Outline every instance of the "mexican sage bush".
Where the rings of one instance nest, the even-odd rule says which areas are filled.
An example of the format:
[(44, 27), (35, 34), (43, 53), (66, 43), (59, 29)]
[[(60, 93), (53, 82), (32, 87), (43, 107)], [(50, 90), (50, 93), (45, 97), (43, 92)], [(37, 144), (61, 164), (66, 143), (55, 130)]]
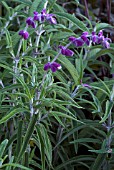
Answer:
[[(68, 13), (66, 8), (62, 7), (57, 0), (6, 0), (4, 1), (0, 0), (0, 7), (1, 11), (0, 16), (0, 170), (12, 170), (16, 169), (29, 170), (35, 169), (48, 170), (80, 170), (84, 169), (97, 170), (110, 170), (114, 168), (114, 141), (113, 137), (114, 119), (114, 78), (114, 45), (110, 35), (110, 29), (114, 28), (109, 24), (101, 22), (96, 22), (94, 18), (90, 20), (84, 14), (78, 17), (73, 14)], [(83, 6), (80, 1), (74, 0), (73, 3), (78, 7), (87, 10), (87, 6)]]

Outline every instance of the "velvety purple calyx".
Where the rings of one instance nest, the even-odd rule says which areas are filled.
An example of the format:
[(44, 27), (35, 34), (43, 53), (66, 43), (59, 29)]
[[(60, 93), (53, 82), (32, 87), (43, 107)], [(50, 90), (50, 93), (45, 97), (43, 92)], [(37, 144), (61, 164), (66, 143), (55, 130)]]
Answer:
[(69, 41), (74, 42), (76, 41), (76, 37), (71, 36), (70, 38), (69, 36)]
[(32, 17), (28, 17), (26, 21), (26, 22), (28, 25), (34, 27), (32, 28), (36, 28), (35, 22), (34, 21)]
[(66, 56), (73, 56), (74, 54), (75, 53), (71, 50), (70, 50), (63, 46), (59, 46), (59, 47), (61, 50), (61, 54), (62, 54)]
[(57, 70), (61, 69), (61, 65), (59, 63), (53, 62), (53, 64), (52, 62), (50, 67), (52, 71), (52, 72), (56, 72)]
[(89, 32), (83, 32), (81, 36), (81, 38), (82, 38), (84, 42), (86, 42), (88, 38), (87, 39), (88, 33)]
[(81, 37), (78, 38), (77, 37), (74, 43), (76, 46), (76, 47), (80, 47), (84, 45), (85, 42), (83, 41)]
[(61, 65), (59, 63), (55, 62), (51, 63), (49, 62), (44, 65), (44, 70), (47, 71), (50, 69), (53, 71), (51, 72), (55, 72), (60, 69), (61, 69)]
[(46, 72), (49, 68), (50, 70), (51, 63), (49, 62), (44, 65), (44, 69)]
[(33, 20), (38, 21), (40, 20), (41, 16), (41, 14), (37, 13), (39, 12), (34, 11), (34, 15)]
[(19, 30), (19, 35), (21, 35), (25, 40), (28, 39), (29, 35), (30, 34), (26, 31), (22, 30), (20, 32)]

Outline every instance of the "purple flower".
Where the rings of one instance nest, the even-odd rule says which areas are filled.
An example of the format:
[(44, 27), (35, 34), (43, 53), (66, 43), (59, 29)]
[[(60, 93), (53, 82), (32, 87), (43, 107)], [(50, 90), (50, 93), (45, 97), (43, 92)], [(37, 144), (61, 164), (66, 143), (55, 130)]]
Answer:
[(41, 16), (41, 14), (37, 14), (39, 13), (35, 11), (33, 12), (34, 14), (33, 20), (38, 21), (40, 20)]
[(92, 31), (92, 37), (91, 38), (93, 43), (96, 43), (98, 40), (98, 35), (97, 37), (96, 32)]
[(46, 20), (49, 21), (50, 24), (57, 24), (57, 22), (55, 18), (52, 16), (56, 16), (53, 14), (47, 14), (46, 16)]
[(84, 45), (84, 42), (82, 38), (80, 36), (79, 38), (76, 38), (75, 42), (74, 40), (74, 44), (77, 46), (75, 47), (80, 47)]
[(51, 24), (57, 24), (57, 22), (55, 18), (53, 17), (56, 15), (52, 14), (47, 14), (46, 9), (43, 9), (39, 15), (39, 13), (35, 11), (34, 14), (34, 18), (33, 19), (37, 21), (44, 22), (46, 20)]
[(73, 56), (74, 54), (75, 53), (71, 50), (70, 50), (63, 46), (59, 46), (59, 47), (61, 50), (61, 54), (62, 54), (66, 56)]
[(26, 22), (28, 25), (34, 27), (32, 28), (36, 28), (35, 22), (34, 22), (32, 17), (28, 17), (26, 21)]
[(46, 9), (43, 9), (41, 12), (41, 21), (44, 21), (47, 15)]
[(26, 31), (22, 30), (20, 32), (19, 30), (19, 35), (21, 35), (25, 40), (28, 39), (29, 35), (30, 34)]
[(57, 70), (61, 69), (61, 65), (58, 63), (54, 62), (51, 64), (51, 68), (52, 72), (56, 72)]
[(101, 36), (103, 36), (103, 31), (101, 29), (98, 34), (99, 38)]
[(35, 11), (34, 14), (33, 20), (36, 21), (43, 22), (44, 20), (44, 18), (41, 13), (39, 15), (39, 13)]
[(89, 32), (83, 32), (81, 36), (81, 38), (88, 46), (90, 42), (88, 38), (87, 39), (88, 33)]
[(101, 29), (98, 34), (97, 44), (103, 43), (101, 42), (104, 41), (103, 31)]
[(51, 63), (49, 62), (44, 65), (44, 69), (46, 72), (49, 68), (50, 70)]
[(69, 36), (69, 41), (74, 42), (76, 41), (76, 37), (71, 36), (70, 38)]
[(43, 9), (40, 14), (38, 12), (34, 11), (34, 15), (33, 19), (37, 21), (44, 22), (47, 14), (46, 11), (46, 9)]
[(73, 37), (69, 37), (69, 41), (70, 41), (77, 47), (83, 46), (85, 42), (83, 40), (81, 37), (77, 38)]
[(50, 69), (53, 71), (51, 72), (55, 72), (60, 69), (61, 69), (61, 65), (58, 63), (55, 62), (51, 63), (49, 62), (45, 64), (44, 67), (45, 72), (46, 71)]
[(102, 46), (105, 48), (110, 48), (110, 44), (111, 43), (107, 42), (112, 40), (109, 38), (104, 38), (102, 42)]

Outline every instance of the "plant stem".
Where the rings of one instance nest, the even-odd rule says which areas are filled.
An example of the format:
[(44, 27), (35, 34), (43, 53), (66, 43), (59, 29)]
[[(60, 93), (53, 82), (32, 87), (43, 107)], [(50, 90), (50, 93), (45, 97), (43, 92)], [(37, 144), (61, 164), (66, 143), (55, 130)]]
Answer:
[(107, 12), (108, 22), (110, 25), (110, 20), (111, 8), (111, 0), (107, 0)]
[(85, 13), (88, 19), (90, 19), (89, 14), (87, 1), (85, 0), (84, 0), (85, 8)]
[(112, 120), (111, 115), (111, 111), (110, 111), (108, 119), (108, 124), (107, 133), (111, 133), (110, 134), (107, 140), (107, 149), (109, 150), (111, 146), (112, 134), (110, 131), (111, 130)]

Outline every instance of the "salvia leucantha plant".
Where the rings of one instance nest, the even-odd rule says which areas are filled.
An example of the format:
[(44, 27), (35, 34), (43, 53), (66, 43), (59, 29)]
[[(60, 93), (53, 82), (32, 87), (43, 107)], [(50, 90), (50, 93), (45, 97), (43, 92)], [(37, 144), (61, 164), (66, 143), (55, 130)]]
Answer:
[[(85, 7), (77, 0), (73, 2), (80, 8), (85, 9), (87, 16), (81, 15), (82, 21), (73, 15), (66, 12), (67, 10), (59, 5), (62, 3), (52, 0), (28, 0), (16, 0), (14, 1), (0, 1), (1, 14), (0, 27), (0, 103), (0, 169), (8, 170), (19, 169), (32, 170), (30, 169), (53, 170), (76, 170), (86, 169), (95, 170), (109, 170), (114, 168), (113, 156), (114, 150), (113, 130), (114, 126), (113, 117), (114, 93), (114, 72), (114, 56), (114, 46), (108, 31), (113, 28), (110, 24), (91, 21), (90, 18), (86, 0), (84, 1)], [(109, 0), (106, 5), (109, 7)], [(108, 18), (110, 18), (109, 11), (108, 12)]]

